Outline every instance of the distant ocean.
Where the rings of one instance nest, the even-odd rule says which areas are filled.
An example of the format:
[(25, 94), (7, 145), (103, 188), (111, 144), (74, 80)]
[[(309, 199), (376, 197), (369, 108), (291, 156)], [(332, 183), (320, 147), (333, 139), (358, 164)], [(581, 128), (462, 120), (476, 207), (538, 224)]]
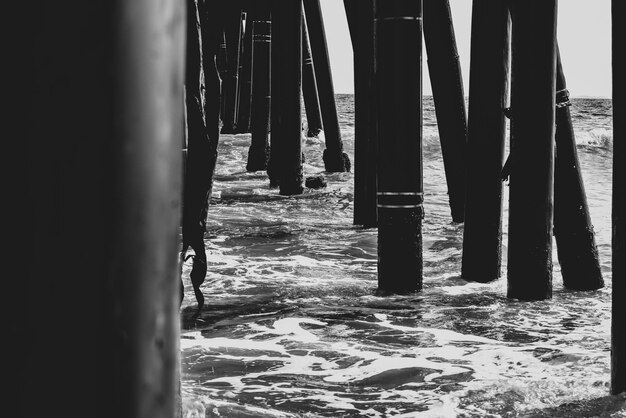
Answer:
[[(196, 321), (190, 318), (196, 304), (188, 278), (191, 260), (183, 266), (186, 293), (183, 308), (182, 361), (184, 417), (199, 417), (555, 417), (626, 416), (623, 398), (609, 396), (610, 354), (612, 116), (610, 99), (575, 98), (571, 107), (580, 160), (606, 287), (593, 293), (564, 290), (554, 245), (554, 299), (540, 302), (520, 302), (506, 299), (506, 264), (508, 187), (505, 187), (503, 279), (489, 284), (467, 283), (460, 278), (463, 225), (452, 224), (432, 98), (425, 98), (423, 120), (425, 212), (424, 229), (424, 291), (411, 296), (376, 297), (377, 230), (352, 226), (353, 173), (324, 174), (328, 188), (290, 198), (279, 196), (277, 189), (270, 189), (265, 173), (245, 173), (250, 134), (222, 135), (205, 243), (209, 270), (203, 289), (208, 304)], [(353, 95), (336, 96), (345, 149), (353, 162), (354, 146)], [(323, 173), (324, 139), (304, 138), (305, 176)]]

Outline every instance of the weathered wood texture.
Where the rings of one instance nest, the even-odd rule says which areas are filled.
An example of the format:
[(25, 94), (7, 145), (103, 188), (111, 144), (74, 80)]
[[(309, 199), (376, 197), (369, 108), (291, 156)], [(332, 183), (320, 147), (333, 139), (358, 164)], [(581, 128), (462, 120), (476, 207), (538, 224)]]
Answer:
[(594, 230), (592, 225), (581, 171), (576, 148), (576, 140), (570, 110), (569, 94), (557, 46), (556, 107), (556, 147), (554, 185), (554, 232), (557, 248), (558, 258), (565, 288), (576, 290), (595, 290), (604, 286), (596, 243)]
[[(166, 0), (157, 7), (150, 1), (141, 0), (130, 2), (96, 0), (37, 3), (37, 12), (20, 15), (28, 18), (19, 45), (30, 58), (21, 60), (23, 74), (14, 80), (21, 88), (25, 106), (19, 109), (30, 120), (20, 128), (25, 171), (21, 184), (27, 195), (25, 203), (39, 212), (22, 229), (30, 241), (20, 250), (28, 255), (28, 263), (20, 264), (19, 293), (11, 293), (19, 304), (12, 320), (19, 328), (19, 338), (11, 341), (19, 350), (18, 357), (9, 357), (19, 370), (16, 379), (5, 377), (19, 393), (10, 403), (20, 407), (17, 414), (3, 412), (8, 416), (31, 417), (47, 416), (144, 417), (163, 418), (177, 416), (179, 318), (178, 313), (178, 253), (181, 194), (181, 158), (184, 70), (185, 2)], [(43, 205), (46, 220), (40, 218)]]
[(253, 48), (253, 22), (255, 18), (256, 7), (249, 7), (246, 12), (245, 31), (242, 40), (242, 49), (240, 63), (240, 72), (239, 83), (240, 87), (238, 91), (238, 108), (237, 133), (250, 133), (251, 100), (252, 84)]
[(376, 0), (375, 25), (375, 57), (377, 96), (378, 158), (378, 287), (381, 292), (403, 293), (421, 290), (423, 269), (422, 250), (423, 190), (422, 141), (422, 90), (421, 86), (422, 68), (422, 0)]
[[(236, 133), (236, 126), (238, 110), (238, 100), (239, 66), (241, 43), (241, 31), (242, 27), (241, 16), (241, 6), (239, 1), (232, 1), (218, 6), (224, 8), (224, 14), (222, 15), (227, 53), (227, 69), (223, 76), (223, 102), (222, 127), (221, 132), (227, 134), (232, 134)], [(214, 7), (218, 7), (217, 3)]]
[(303, 70), (302, 89), (307, 120), (307, 137), (316, 137), (323, 129), (322, 119), (317, 86), (317, 80), (315, 76), (315, 72), (307, 26), (306, 19), (303, 15), (302, 33), (303, 51), (302, 64)]
[(511, 132), (512, 140), (512, 164), (510, 180), (509, 230), (508, 253), (508, 297), (524, 300), (538, 300), (552, 298), (552, 250), (554, 163), (555, 133), (556, 20), (557, 0), (513, 0), (511, 9), (512, 21), (512, 85), (511, 96), (512, 118)]
[(255, 19), (252, 23), (253, 27), (253, 62), (251, 116), (251, 144), (249, 151), (246, 169), (250, 172), (259, 171), (267, 169), (269, 153), (270, 105), (271, 107), (270, 84), (271, 76), (270, 72), (271, 40), (271, 16), (268, 2), (264, 1), (260, 3)]
[(374, 59), (374, 35), (373, 31), (374, 5), (374, 0), (344, 0), (344, 5), (348, 22), (354, 55), (354, 72), (355, 92), (354, 96), (355, 116), (354, 173), (354, 224), (374, 228), (377, 224), (376, 187), (376, 130), (374, 114), (375, 110)]
[(467, 129), (467, 119), (463, 83), (460, 64), (450, 6), (448, 0), (424, 0), (423, 5), (424, 22), (423, 27), (429, 72), (446, 177), (452, 220), (457, 223), (462, 223), (464, 219), (467, 171), (466, 167)]
[(613, 226), (612, 249), (612, 317), (611, 393), (618, 394), (626, 391), (626, 339), (624, 335), (626, 324), (626, 304), (624, 300), (626, 293), (626, 192), (626, 126), (626, 68), (624, 56), (626, 51), (626, 26), (623, 21), (626, 16), (626, 3), (620, 0), (612, 0), (612, 38), (613, 100), (613, 197), (612, 220)]
[(336, 107), (334, 88), (326, 38), (324, 23), (321, 10), (320, 0), (304, 0), (304, 7), (309, 35), (316, 78), (318, 85), (318, 93), (320, 102), (326, 147), (323, 156), (326, 172), (341, 172), (350, 171), (350, 162), (348, 156), (343, 151), (343, 145)]
[(268, 173), (272, 185), (279, 184), (281, 195), (291, 195), (303, 193), (302, 144), (302, 129), (301, 86), (302, 70), (301, 66), (302, 58), (302, 5), (300, 1), (286, 0), (275, 0), (272, 4), (272, 37), (271, 76), (271, 95), (273, 99), (271, 107), (271, 152)]
[(509, 2), (500, 0), (474, 0), (472, 10), (469, 98), (468, 111), (467, 182), (462, 262), (462, 277), (466, 280), (486, 283), (501, 277), (503, 184), (501, 178), (501, 172), (504, 158), (506, 123), (503, 110), (507, 107), (510, 39)]

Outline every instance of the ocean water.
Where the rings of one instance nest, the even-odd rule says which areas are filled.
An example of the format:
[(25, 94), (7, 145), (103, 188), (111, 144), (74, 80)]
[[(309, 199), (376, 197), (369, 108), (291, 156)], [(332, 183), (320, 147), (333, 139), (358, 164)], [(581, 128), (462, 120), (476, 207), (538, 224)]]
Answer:
[[(377, 232), (352, 225), (353, 173), (323, 173), (323, 138), (304, 138), (305, 175), (324, 174), (328, 187), (291, 198), (279, 196), (277, 189), (270, 189), (265, 173), (245, 173), (250, 134), (221, 135), (218, 162), (205, 242), (209, 272), (202, 288), (208, 304), (195, 319), (195, 301), (188, 278), (191, 259), (182, 266), (186, 289), (182, 315), (182, 388), (184, 417), (549, 417), (626, 416), (624, 398), (609, 396), (610, 362), (611, 227), (610, 221), (612, 146), (611, 101), (604, 99), (573, 99), (572, 112), (578, 147), (606, 288), (591, 293), (564, 290), (554, 247), (554, 298), (544, 302), (522, 302), (506, 299), (507, 189), (505, 186), (503, 279), (487, 284), (468, 283), (460, 278), (463, 226), (451, 222), (432, 98), (425, 98), (423, 122), (425, 211), (424, 230), (424, 291), (408, 296), (377, 297)], [(345, 150), (353, 161), (354, 141), (353, 95), (336, 96)]]

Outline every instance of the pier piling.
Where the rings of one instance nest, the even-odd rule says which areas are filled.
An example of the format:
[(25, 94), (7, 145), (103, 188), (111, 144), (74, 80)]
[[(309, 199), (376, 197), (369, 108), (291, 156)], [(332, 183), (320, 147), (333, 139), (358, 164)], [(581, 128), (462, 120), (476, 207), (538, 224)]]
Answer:
[(252, 5), (246, 13), (246, 18), (245, 31), (242, 40), (242, 47), (239, 83), (240, 87), (238, 93), (238, 106), (237, 133), (250, 133), (251, 93), (252, 86), (253, 46), (253, 28), (254, 10)]
[(302, 80), (302, 90), (304, 101), (307, 120), (307, 137), (317, 137), (323, 128), (317, 84), (311, 50), (306, 19), (303, 14), (302, 32), (303, 51), (302, 64), (302, 69), (303, 73)]
[(576, 290), (595, 290), (604, 286), (600, 265), (593, 226), (591, 222), (583, 180), (577, 153), (575, 135), (570, 110), (569, 94), (567, 87), (560, 56), (557, 45), (556, 108), (556, 148), (554, 182), (554, 232), (557, 248), (558, 258), (565, 288)]
[(260, 1), (256, 17), (252, 23), (253, 27), (253, 55), (252, 78), (251, 125), (251, 144), (249, 149), (246, 170), (251, 172), (267, 170), (269, 155), (270, 104), (271, 106), (270, 87), (271, 25), (270, 7), (268, 1)]
[(511, 9), (512, 23), (512, 78), (511, 97), (512, 119), (511, 131), (512, 141), (512, 163), (510, 180), (509, 231), (508, 252), (508, 297), (523, 300), (538, 300), (552, 298), (552, 253), (554, 162), (555, 137), (556, 21), (557, 0), (513, 0)]
[(373, 227), (377, 226), (376, 165), (376, 129), (374, 115), (375, 94), (374, 77), (374, 36), (373, 32), (374, 6), (374, 0), (343, 0), (348, 22), (354, 57), (354, 97), (355, 119), (354, 169), (354, 210), (353, 221), (355, 225), (361, 225), (365, 227)]
[[(196, 0), (188, 0), (187, 54), (186, 59), (185, 99), (187, 120), (187, 152), (183, 190), (182, 234), (183, 238), (182, 249), (184, 255), (190, 246), (194, 251), (193, 265), (190, 277), (198, 304), (198, 312), (203, 308), (204, 298), (200, 288), (205, 279), (207, 268), (206, 254), (204, 244), (204, 234), (206, 230), (206, 220), (213, 182), (213, 178), (217, 157), (217, 148), (219, 137), (215, 108), (218, 99), (214, 97), (207, 97), (210, 101), (206, 106), (203, 99), (202, 86), (203, 79), (208, 92), (215, 94), (219, 84), (216, 78), (215, 58), (214, 54), (218, 41), (213, 38), (211, 29), (206, 25), (205, 40), (209, 41), (205, 49), (203, 46), (200, 16)], [(207, 4), (206, 18), (210, 23), (216, 14), (215, 5)], [(211, 62), (202, 62), (205, 55)], [(205, 109), (209, 110), (211, 114), (205, 114)]]
[[(216, 60), (219, 75), (222, 82), (225, 80), (228, 74), (228, 56), (225, 33), (222, 21), (219, 25), (220, 37), (219, 36), (220, 41), (219, 48)], [(220, 99), (220, 120), (222, 119), (224, 114), (225, 108), (225, 103), (224, 96), (225, 95), (221, 94)]]
[(271, 94), (272, 98), (271, 113), (271, 153), (268, 172), (270, 179), (271, 185), (279, 185), (281, 195), (295, 195), (303, 192), (302, 146), (301, 90), (302, 68), (302, 1), (284, 0), (273, 0), (272, 5), (272, 41), (271, 68)]
[(222, 125), (221, 133), (228, 134), (232, 134), (236, 133), (238, 87), (239, 79), (239, 68), (241, 41), (242, 22), (241, 17), (241, 10), (238, 2), (224, 4), (225, 12), (223, 16), (227, 55), (227, 69), (223, 82), (223, 87), (222, 91), (224, 104), (224, 109), (222, 117)]
[(467, 118), (462, 77), (451, 12), (448, 0), (424, 0), (423, 5), (424, 22), (423, 26), (429, 72), (440, 140), (448, 191), (451, 214), (453, 222), (460, 223), (464, 221), (466, 185), (466, 155), (467, 133)]
[[(20, 123), (14, 123), (24, 150), (18, 183), (20, 194), (15, 206), (24, 213), (19, 220), (19, 251), (27, 254), (6, 277), (15, 277), (6, 293), (11, 295), (8, 339), (18, 348), (7, 357), (13, 365), (7, 368), (11, 401), (5, 405), (3, 415), (14, 417), (63, 416), (170, 418), (179, 414), (180, 340), (178, 261), (181, 194), (181, 164), (185, 39), (185, 1), (165, 0), (156, 8), (151, 0), (126, 2), (41, 2), (34, 13), (15, 13), (22, 27), (30, 26), (19, 42), (19, 59), (13, 79), (21, 88), (9, 101), (19, 103)], [(39, 220), (45, 217), (45, 228)]]
[(320, 0), (304, 0), (304, 7), (310, 43), (318, 89), (326, 147), (323, 156), (326, 172), (343, 172), (350, 171), (350, 161), (347, 155), (343, 151), (343, 144), (338, 119), (332, 75), (328, 52), (324, 23), (321, 10)]
[(377, 99), (377, 120), (379, 144), (377, 178), (378, 182), (377, 200), (378, 206), (378, 289), (384, 293), (404, 293), (421, 290), (423, 266), (422, 253), (423, 187), (422, 174), (422, 90), (421, 86), (422, 68), (422, 0), (375, 0), (376, 9), (374, 18), (375, 36), (375, 56)]
[(624, 331), (626, 323), (626, 304), (623, 300), (626, 296), (626, 192), (626, 126), (626, 68), (624, 57), (626, 49), (626, 27), (623, 22), (626, 15), (626, 3), (621, 0), (613, 0), (611, 4), (612, 10), (612, 69), (613, 123), (613, 161), (612, 252), (612, 306), (611, 329), (612, 339), (611, 362), (611, 394), (618, 394), (626, 391), (626, 344), (624, 336)]
[(462, 277), (466, 280), (486, 283), (501, 277), (503, 187), (501, 173), (504, 158), (506, 127), (505, 116), (503, 112), (507, 105), (510, 43), (510, 25), (508, 1), (496, 0), (474, 0), (472, 11), (468, 120), (467, 169), (467, 183), (462, 262)]

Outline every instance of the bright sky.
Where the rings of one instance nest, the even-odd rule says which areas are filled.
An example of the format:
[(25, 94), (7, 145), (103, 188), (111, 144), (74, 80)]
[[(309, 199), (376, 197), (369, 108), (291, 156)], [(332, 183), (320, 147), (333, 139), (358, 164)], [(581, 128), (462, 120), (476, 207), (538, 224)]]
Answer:
[[(560, 0), (558, 7), (558, 37), (563, 65), (569, 92), (574, 97), (589, 96), (611, 98), (611, 27), (610, 0)], [(352, 49), (342, 0), (321, 0), (328, 39), (330, 58), (333, 70), (335, 93), (353, 93), (353, 64)], [(472, 0), (450, 0), (458, 49), (460, 56), (466, 96), (468, 92), (471, 19)], [(423, 91), (425, 95), (431, 95), (431, 90), (426, 62), (424, 57)]]

